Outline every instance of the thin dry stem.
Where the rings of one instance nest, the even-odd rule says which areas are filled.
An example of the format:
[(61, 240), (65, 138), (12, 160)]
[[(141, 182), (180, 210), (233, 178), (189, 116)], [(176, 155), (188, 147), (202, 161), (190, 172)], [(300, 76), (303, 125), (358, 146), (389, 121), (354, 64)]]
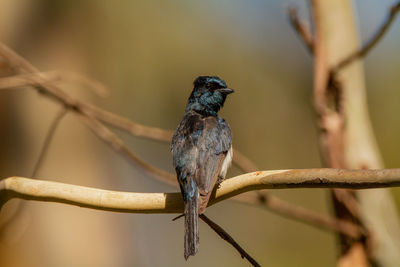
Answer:
[(266, 204), (260, 207), (265, 207), (269, 210), (278, 214), (278, 215), (286, 217), (290, 219), (295, 219), (301, 222), (312, 226), (317, 227), (323, 230), (328, 230), (340, 233), (348, 236), (355, 239), (359, 239), (364, 231), (357, 225), (353, 223), (349, 222), (329, 216), (325, 215), (325, 216), (310, 210), (304, 208), (300, 206), (294, 206), (270, 194), (263, 194), (257, 190), (260, 194), (260, 198), (257, 200), (247, 194), (238, 195), (236, 198), (240, 198), (241, 202), (247, 203), (251, 205), (259, 204), (259, 202)]
[(42, 165), (47, 153), (49, 147), (55, 133), (55, 132), (59, 125), (61, 121), (67, 113), (68, 110), (63, 107), (55, 117), (50, 126), (47, 133), (36, 163), (32, 173), (32, 177), (35, 177), (37, 174)]
[(226, 241), (230, 244), (238, 251), (242, 258), (244, 258), (248, 260), (252, 265), (253, 266), (261, 266), (258, 262), (247, 253), (230, 235), (220, 226), (214, 222), (204, 214), (199, 215), (199, 217), (217, 233), (222, 239)]
[(29, 73), (15, 75), (7, 77), (2, 77), (0, 80), (0, 89), (12, 89), (20, 87), (29, 86), (43, 86), (44, 81), (42, 84), (37, 82), (37, 76), (41, 76), (48, 83), (65, 82), (74, 83), (82, 86), (91, 90), (92, 92), (101, 97), (105, 97), (109, 95), (109, 90), (102, 84), (100, 82), (80, 74), (72, 72), (50, 71), (49, 72)]
[(382, 25), (371, 39), (367, 43), (362, 46), (360, 50), (356, 51), (338, 63), (332, 70), (333, 74), (337, 72), (341, 69), (357, 59), (365, 57), (370, 51), (373, 47), (374, 48), (377, 44), (383, 37), (390, 27), (394, 21), (397, 15), (400, 11), (400, 1), (393, 5), (390, 9), (390, 11), (386, 19)]
[(177, 183), (176, 176), (170, 173), (157, 168), (140, 159), (133, 153), (129, 149), (123, 142), (120, 138), (119, 138), (112, 132), (100, 122), (93, 118), (89, 116), (81, 116), (81, 118), (92, 131), (103, 141), (109, 144), (112, 148), (126, 157), (133, 163), (137, 166), (144, 170), (150, 175), (154, 177), (163, 182), (167, 183), (176, 187)]
[(289, 18), (292, 26), (301, 38), (309, 51), (313, 54), (314, 46), (314, 39), (310, 30), (308, 26), (299, 18), (297, 10), (295, 7), (289, 7), (288, 10)]

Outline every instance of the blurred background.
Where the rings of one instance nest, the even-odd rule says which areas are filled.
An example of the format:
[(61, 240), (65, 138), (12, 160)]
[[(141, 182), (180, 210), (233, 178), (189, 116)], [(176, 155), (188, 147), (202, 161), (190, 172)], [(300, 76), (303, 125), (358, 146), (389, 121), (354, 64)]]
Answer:
[[(307, 1), (241, 1), (237, 0), (211, 1), (136, 1), (0, 0), (0, 41), (11, 47), (41, 70), (69, 70), (93, 77), (110, 88), (110, 96), (102, 100), (80, 86), (63, 83), (62, 88), (87, 101), (143, 124), (173, 130), (179, 123), (194, 80), (198, 75), (218, 75), (237, 91), (227, 101), (221, 115), (230, 123), (234, 136), (234, 146), (257, 164), (260, 170), (321, 167), (318, 151), (317, 133), (311, 101), (312, 81), (312, 58), (290, 26), (287, 17), (287, 7), (293, 4), (299, 7), (302, 18), (310, 20)], [(111, 213), (52, 203), (26, 202), (24, 210), (3, 236), (0, 246), (0, 266), (188, 266), (183, 257), (183, 220), (172, 222), (173, 215), (150, 215)], [(334, 266), (337, 250), (334, 234), (287, 219), (260, 208), (247, 206), (231, 201), (225, 201), (207, 210), (207, 214), (222, 226), (253, 256), (264, 266)], [(141, 192), (171, 192), (176, 190), (142, 173), (101, 141), (72, 113), (68, 113), (58, 129), (37, 178), (113, 190)], [(28, 88), (0, 92), (0, 178), (16, 175), (30, 177), (50, 123), (60, 108), (58, 104)], [(387, 168), (400, 167), (400, 75), (400, 22), (398, 18), (385, 37), (364, 61), (371, 119)], [(247, 266), (234, 249), (201, 222), (200, 229), (200, 252), (189, 260), (190, 266)], [(359, 0), (354, 2), (362, 42), (367, 40), (381, 24), (394, 0)], [(137, 155), (160, 168), (173, 172), (169, 145), (133, 137), (120, 131), (116, 132)], [(275, 190), (271, 193), (281, 198), (324, 214), (329, 214), (331, 210), (328, 191), (314, 190)], [(239, 170), (233, 167), (227, 176), (239, 175)], [(400, 190), (392, 191), (400, 205)], [(5, 208), (11, 210), (17, 200), (11, 200)]]

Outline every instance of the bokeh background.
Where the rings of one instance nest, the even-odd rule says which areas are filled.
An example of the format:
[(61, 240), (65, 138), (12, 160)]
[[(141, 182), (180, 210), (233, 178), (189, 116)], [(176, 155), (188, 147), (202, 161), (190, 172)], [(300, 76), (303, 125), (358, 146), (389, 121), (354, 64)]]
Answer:
[[(292, 29), (287, 18), (287, 6), (294, 4), (299, 7), (302, 17), (309, 21), (310, 16), (307, 1), (255, 1), (226, 0), (222, 1), (136, 1), (0, 0), (0, 41), (11, 47), (42, 70), (70, 70), (95, 78), (110, 87), (110, 97), (100, 99), (86, 89), (70, 83), (62, 83), (62, 88), (83, 99), (143, 124), (174, 130), (180, 120), (194, 79), (200, 75), (218, 75), (237, 91), (228, 100), (221, 114), (230, 123), (234, 136), (234, 147), (250, 158), (262, 169), (312, 168), (321, 166), (318, 151), (317, 134), (311, 102), (312, 78), (312, 58)], [(30, 202), (4, 235), (0, 244), (0, 266), (188, 266), (183, 257), (183, 220), (171, 222), (174, 215), (149, 215), (110, 213), (58, 204)], [(207, 214), (222, 226), (264, 266), (334, 266), (337, 251), (334, 234), (282, 217), (265, 210), (229, 201), (225, 201), (207, 210)], [(38, 178), (106, 189), (141, 192), (171, 192), (176, 190), (153, 179), (132, 166), (122, 157), (94, 136), (74, 114), (68, 114), (58, 129)], [(0, 92), (0, 178), (17, 175), (30, 177), (48, 127), (60, 107), (55, 102), (39, 95), (33, 89), (26, 88)], [(365, 60), (365, 66), (370, 114), (386, 167), (400, 167), (400, 75), (400, 21), (398, 18), (386, 36)], [(198, 255), (189, 259), (190, 266), (248, 266), (238, 253), (205, 225), (200, 224), (201, 245)], [(393, 0), (356, 0), (354, 4), (362, 42), (372, 35), (384, 19)], [(173, 171), (169, 145), (136, 138), (117, 131), (130, 148), (143, 159), (165, 170)], [(277, 190), (270, 193), (323, 214), (328, 214), (332, 210), (326, 190)], [(400, 191), (392, 190), (400, 204)], [(12, 200), (5, 208), (11, 210), (16, 201)], [(240, 173), (232, 167), (229, 176)]]

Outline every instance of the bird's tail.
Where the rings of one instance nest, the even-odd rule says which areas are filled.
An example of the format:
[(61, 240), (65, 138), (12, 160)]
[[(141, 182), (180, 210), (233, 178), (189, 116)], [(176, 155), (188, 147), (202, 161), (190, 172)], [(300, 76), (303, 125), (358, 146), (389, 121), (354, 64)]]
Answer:
[(186, 198), (184, 210), (185, 220), (185, 224), (184, 247), (184, 256), (187, 261), (189, 256), (194, 255), (197, 253), (199, 245), (198, 219), (198, 198), (199, 196), (197, 188), (195, 186), (194, 195), (187, 199)]

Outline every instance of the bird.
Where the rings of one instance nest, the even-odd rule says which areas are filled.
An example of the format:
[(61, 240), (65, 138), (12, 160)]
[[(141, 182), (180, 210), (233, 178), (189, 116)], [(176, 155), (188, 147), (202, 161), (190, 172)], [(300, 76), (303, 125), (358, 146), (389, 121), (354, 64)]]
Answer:
[(227, 171), (231, 163), (233, 154), (232, 145), (232, 134), (229, 124), (222, 118), (218, 116), (218, 112), (223, 106), (228, 95), (235, 91), (227, 87), (225, 81), (216, 76), (200, 76), (193, 81), (194, 87), (188, 99), (184, 114), (172, 137), (171, 149), (173, 160), (184, 203), (184, 256), (185, 260), (197, 253), (199, 245), (198, 220), (199, 215), (204, 213), (214, 187), (225, 179)]

